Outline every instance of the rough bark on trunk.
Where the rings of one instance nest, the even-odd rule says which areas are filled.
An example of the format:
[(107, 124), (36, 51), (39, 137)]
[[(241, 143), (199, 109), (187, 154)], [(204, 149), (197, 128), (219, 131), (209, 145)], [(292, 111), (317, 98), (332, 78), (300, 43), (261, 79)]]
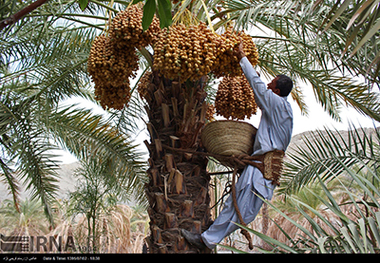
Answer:
[(147, 102), (146, 110), (149, 120), (147, 127), (150, 134), (150, 142), (144, 141), (148, 148), (150, 156), (149, 161), (150, 166), (148, 170), (149, 182), (146, 186), (146, 193), (149, 203), (150, 228), (151, 234), (147, 239), (150, 253), (207, 253), (211, 251), (201, 251), (187, 243), (181, 235), (180, 229), (182, 228), (196, 233), (200, 233), (208, 228), (211, 223), (209, 206), (210, 200), (208, 190), (210, 178), (206, 171), (207, 158), (201, 155), (190, 153), (196, 151), (203, 151), (200, 142), (200, 132), (204, 126), (207, 107), (205, 100), (207, 94), (204, 92), (205, 79), (203, 78), (196, 82), (189, 82), (181, 83), (160, 77), (156, 71), (147, 87), (145, 98)]

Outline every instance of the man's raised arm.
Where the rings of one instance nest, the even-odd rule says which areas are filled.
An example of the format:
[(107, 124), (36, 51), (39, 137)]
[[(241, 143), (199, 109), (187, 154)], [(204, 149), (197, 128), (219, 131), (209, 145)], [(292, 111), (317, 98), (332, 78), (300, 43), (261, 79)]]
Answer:
[(238, 59), (244, 73), (253, 90), (255, 96), (255, 100), (260, 109), (270, 111), (269, 105), (272, 98), (274, 94), (268, 91), (265, 84), (258, 75), (256, 71), (251, 64), (245, 54), (243, 50), (243, 42), (240, 42), (238, 51), (235, 51), (234, 54)]

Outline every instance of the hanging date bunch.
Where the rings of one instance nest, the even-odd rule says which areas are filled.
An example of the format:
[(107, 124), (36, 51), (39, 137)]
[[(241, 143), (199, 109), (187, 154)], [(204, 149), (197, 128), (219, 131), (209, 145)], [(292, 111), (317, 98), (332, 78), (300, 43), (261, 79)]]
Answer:
[(93, 43), (88, 60), (88, 71), (95, 85), (95, 97), (100, 103), (103, 108), (107, 108), (107, 107), (120, 110), (127, 104), (131, 96), (130, 89), (129, 77), (135, 76), (135, 73), (138, 69), (138, 57), (133, 49), (122, 49), (120, 50), (113, 46), (109, 38), (101, 34), (100, 36), (96, 37)]
[(237, 50), (240, 40), (243, 41), (245, 54), (252, 64), (254, 66), (258, 64), (258, 51), (251, 37), (243, 32), (236, 32), (229, 28), (226, 32), (221, 35), (215, 34), (209, 29), (205, 23), (202, 22), (197, 25), (190, 25), (186, 26), (182, 24), (173, 25), (167, 29), (163, 29), (157, 37), (157, 40), (154, 45), (154, 70), (159, 70), (164, 77), (171, 79), (177, 79), (181, 82), (188, 80), (194, 81), (211, 72), (217, 77), (227, 76), (228, 75), (235, 76), (242, 75), (242, 71), (238, 60), (233, 54), (233, 49)]
[(220, 37), (207, 28), (206, 24), (202, 22), (197, 25), (192, 25), (186, 26), (182, 24), (173, 25), (167, 29), (163, 29), (160, 34), (159, 34), (154, 46), (154, 62), (153, 66), (154, 70), (158, 70), (164, 77), (171, 79), (177, 79), (182, 83), (189, 79), (192, 81), (198, 80), (203, 76), (207, 75), (212, 69), (217, 56), (217, 45), (221, 41)]
[(246, 56), (249, 60), (253, 66), (257, 65), (259, 56), (256, 46), (253, 41), (251, 36), (248, 35), (241, 31), (236, 33), (232, 28), (228, 28), (221, 36), (220, 46), (218, 44), (218, 55), (215, 62), (215, 66), (212, 71), (216, 77), (221, 77), (229, 75), (232, 76), (237, 76), (242, 75), (242, 71), (237, 58), (233, 54), (233, 50), (237, 51), (240, 40), (243, 42), (244, 50)]
[(251, 87), (248, 81), (244, 75), (240, 75), (235, 77), (227, 76), (220, 82), (216, 96), (215, 103), (216, 113), (228, 119), (235, 119), (242, 120), (246, 118), (250, 118), (252, 114), (255, 114), (257, 110), (257, 106), (254, 99), (254, 95)]
[(158, 33), (161, 31), (158, 18), (155, 15), (147, 31), (143, 31), (142, 24), (143, 10), (136, 5), (132, 5), (125, 10), (121, 11), (114, 17), (110, 26), (109, 33), (112, 42), (114, 42), (114, 45), (119, 48), (138, 48), (145, 47), (152, 43), (155, 39)]
[(118, 13), (112, 22), (107, 36), (103, 34), (95, 38), (91, 48), (88, 63), (88, 71), (95, 85), (95, 97), (104, 109), (109, 108), (120, 110), (128, 103), (131, 97), (130, 90), (130, 78), (135, 77), (138, 69), (138, 62), (139, 58), (136, 52), (136, 48), (144, 47), (148, 45), (153, 41), (154, 37), (160, 30), (158, 21), (155, 17), (148, 31), (142, 32), (142, 9), (133, 4), (125, 10)]
[(215, 106), (212, 104), (207, 104), (206, 119), (206, 120), (210, 121), (214, 121), (215, 120), (214, 115), (216, 112)]
[(149, 92), (149, 86), (152, 84), (153, 74), (151, 71), (146, 71), (142, 77), (141, 78), (138, 85), (137, 89), (141, 99), (142, 98), (143, 98), (148, 100)]

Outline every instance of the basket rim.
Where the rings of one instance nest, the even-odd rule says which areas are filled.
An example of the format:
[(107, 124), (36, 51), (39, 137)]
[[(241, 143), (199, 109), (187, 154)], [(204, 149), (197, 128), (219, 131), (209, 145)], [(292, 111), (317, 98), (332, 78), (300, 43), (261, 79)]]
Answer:
[(254, 127), (253, 125), (248, 122), (241, 120), (229, 120), (224, 119), (220, 120), (215, 120), (207, 123), (206, 126), (214, 123), (223, 122), (233, 122), (244, 123), (250, 125)]
[[(218, 144), (210, 143), (211, 141), (218, 140), (214, 135), (219, 131), (223, 130), (223, 123), (238, 124), (238, 125), (233, 127), (233, 130), (237, 131), (237, 130), (242, 132), (242, 134), (252, 134), (254, 137), (258, 129), (251, 124), (244, 121), (224, 120), (216, 121), (213, 122), (220, 125), (222, 126), (218, 127), (217, 125), (212, 125), (213, 121), (204, 127), (201, 135), (201, 139), (202, 143), (206, 150), (212, 153), (217, 153), (216, 149), (229, 152), (234, 152), (234, 149), (228, 148), (229, 150), (223, 148), (224, 143)], [(236, 131), (233, 137), (232, 137), (235, 142), (238, 146), (242, 142), (247, 140), (250, 141), (249, 137), (240, 140), (241, 137), (237, 136)], [(247, 145), (252, 145), (245, 150), (241, 148), (237, 148), (237, 152), (250, 152), (253, 145), (251, 142)], [(230, 127), (227, 125), (225, 127), (228, 131)], [(229, 134), (224, 134), (223, 136), (224, 138)], [(224, 155), (232, 155), (230, 154), (221, 154)], [(210, 125), (209, 129), (206, 127)], [(239, 125), (244, 125), (243, 127)], [(254, 138), (253, 141), (254, 143)]]
[(201, 135), (202, 137), (203, 132), (211, 125), (215, 124), (216, 123), (228, 122), (233, 123), (237, 123), (245, 125), (250, 126), (255, 130), (256, 133), (258, 129), (253, 125), (252, 124), (245, 121), (235, 120), (216, 120), (211, 122), (210, 122), (206, 124), (202, 130)]

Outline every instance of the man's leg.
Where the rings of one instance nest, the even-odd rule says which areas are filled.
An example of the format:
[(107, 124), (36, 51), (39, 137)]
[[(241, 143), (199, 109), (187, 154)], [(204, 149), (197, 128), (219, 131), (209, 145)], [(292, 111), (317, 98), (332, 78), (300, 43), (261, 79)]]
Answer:
[[(212, 250), (223, 238), (227, 236), (239, 227), (234, 223), (240, 223), (234, 207), (233, 205), (232, 196), (230, 195), (225, 203), (224, 207), (221, 213), (211, 226), (201, 235), (203, 242)], [(246, 186), (246, 187), (237, 192), (237, 202), (240, 212), (245, 223), (249, 223), (254, 220), (260, 209), (263, 203), (260, 197), (257, 197), (258, 193), (255, 194), (254, 190), (251, 184)]]

